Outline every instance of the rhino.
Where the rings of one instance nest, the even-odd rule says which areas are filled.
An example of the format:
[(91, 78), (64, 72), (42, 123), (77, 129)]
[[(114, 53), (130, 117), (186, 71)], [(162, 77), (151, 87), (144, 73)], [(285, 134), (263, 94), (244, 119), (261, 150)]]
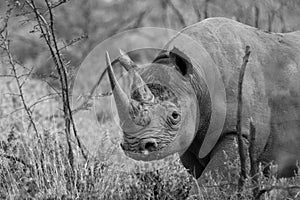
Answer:
[(187, 27), (181, 31), (170, 40), (152, 63), (142, 66), (135, 63), (123, 51), (118, 60), (127, 71), (130, 80), (129, 89), (122, 88), (115, 75), (108, 53), (106, 54), (107, 70), (122, 129), (123, 139), (121, 146), (126, 155), (136, 160), (148, 161), (161, 159), (178, 152), (183, 166), (199, 180), (207, 172), (217, 169), (224, 170), (226, 160), (237, 157), (236, 138), (238, 79), (246, 46), (250, 46), (251, 53), (245, 73), (243, 85), (243, 95), (242, 132), (245, 144), (247, 144), (249, 132), (249, 124), (251, 120), (256, 129), (255, 153), (259, 162), (267, 166), (271, 162), (278, 165), (278, 176), (293, 176), (297, 167), (297, 163), (300, 159), (300, 31), (282, 34), (265, 32), (230, 19), (222, 18), (209, 18), (198, 23)]

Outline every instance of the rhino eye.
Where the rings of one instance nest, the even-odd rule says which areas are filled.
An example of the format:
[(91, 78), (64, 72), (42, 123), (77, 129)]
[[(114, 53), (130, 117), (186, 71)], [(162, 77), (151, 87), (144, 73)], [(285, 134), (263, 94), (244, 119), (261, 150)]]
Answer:
[(174, 111), (171, 116), (172, 116), (172, 118), (176, 120), (177, 119), (179, 118), (177, 117), (180, 117), (179, 113), (176, 111)]
[(170, 121), (172, 125), (174, 125), (178, 124), (181, 119), (180, 113), (176, 111), (173, 111), (171, 115), (169, 117), (169, 121)]

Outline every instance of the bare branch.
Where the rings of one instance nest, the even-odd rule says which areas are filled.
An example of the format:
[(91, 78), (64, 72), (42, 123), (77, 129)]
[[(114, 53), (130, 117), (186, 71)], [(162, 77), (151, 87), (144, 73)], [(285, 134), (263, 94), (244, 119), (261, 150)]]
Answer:
[[(25, 76), (25, 79), (23, 81), (20, 86), (21, 86), (21, 89), (26, 82), (30, 76), (33, 70), (33, 68), (31, 68), (29, 72), (29, 74), (28, 72)], [(23, 76), (22, 74), (21, 77)], [(19, 77), (20, 77), (20, 76), (19, 75)]]
[(64, 63), (60, 53), (60, 49), (58, 48), (56, 36), (54, 30), (54, 17), (52, 11), (53, 8), (50, 2), (47, 0), (44, 1), (47, 7), (47, 13), (49, 13), (49, 24), (44, 17), (39, 11), (36, 7), (34, 0), (26, 0), (26, 2), (33, 11), (36, 17), (38, 24), (39, 28), (46, 43), (50, 52), (58, 73), (61, 87), (62, 100), (63, 104), (63, 108), (66, 134), (68, 147), (69, 147), (69, 161), (72, 168), (74, 171), (74, 157), (72, 149), (72, 146), (70, 142), (71, 138), (71, 125), (74, 134), (77, 141), (77, 144), (81, 151), (84, 158), (87, 160), (87, 156), (83, 146), (80, 141), (79, 136), (78, 138), (77, 132), (73, 118), (69, 100), (69, 88), (67, 74), (65, 67), (65, 63)]
[(211, 0), (205, 0), (204, 3), (204, 19), (209, 18), (208, 8), (209, 2)]
[(286, 190), (296, 189), (300, 189), (300, 185), (292, 185), (284, 186), (272, 185), (274, 186), (270, 186), (259, 191), (257, 195), (256, 197), (255, 195), (255, 199), (260, 199), (260, 198), (264, 193), (269, 192), (275, 189)]
[[(42, 169), (44, 173), (44, 155), (43, 150), (44, 148), (42, 143), (42, 139), (39, 133), (38, 132), (37, 127), (33, 119), (32, 112), (25, 99), (25, 98), (22, 87), (24, 83), (25, 82), (21, 83), (20, 78), (20, 77), (17, 73), (16, 61), (13, 58), (10, 48), (10, 42), (8, 38), (8, 33), (7, 30), (5, 35), (4, 37), (1, 33), (0, 36), (1, 40), (3, 41), (2, 46), (3, 49), (7, 56), (12, 73), (16, 83), (19, 94), (20, 99), (27, 116), (29, 120), (29, 127), (32, 126), (39, 145), (41, 149), (40, 154), (40, 164), (42, 168)], [(8, 155), (2, 155), (0, 156), (5, 157), (9, 159), (13, 159), (24, 164), (24, 165), (29, 166), (24, 162), (20, 159), (15, 158)], [(8, 18), (6, 22), (7, 24), (8, 20)], [(26, 76), (25, 79), (27, 78)]]
[(52, 34), (53, 42), (56, 54), (57, 57), (60, 65), (61, 75), (63, 80), (65, 80), (61, 82), (64, 83), (62, 88), (63, 92), (63, 103), (65, 108), (64, 109), (65, 114), (70, 121), (72, 125), (73, 132), (77, 141), (77, 144), (81, 150), (83, 156), (87, 161), (87, 155), (81, 142), (77, 133), (77, 132), (74, 120), (72, 114), (72, 112), (69, 100), (69, 89), (67, 75), (66, 70), (63, 63), (57, 43), (56, 36), (54, 32), (54, 26), (53, 28), (54, 22), (53, 15), (51, 6), (48, 0), (45, 0), (47, 7), (49, 11), (50, 17), (50, 30)]
[(13, 7), (9, 8), (6, 12), (5, 17), (1, 19), (0, 17), (0, 34), (1, 34), (6, 30), (9, 18), (13, 9)]
[[(116, 26), (108, 31), (106, 34), (106, 37), (109, 37), (120, 31), (124, 31), (130, 29), (139, 27), (141, 23), (144, 18), (150, 11), (148, 8), (147, 10), (145, 10), (136, 15), (136, 14), (133, 15), (123, 20), (119, 21), (118, 22)], [(124, 27), (124, 23), (126, 25), (132, 22), (133, 22), (135, 23), (133, 25), (125, 26)]]
[(95, 88), (90, 91), (89, 95), (84, 96), (84, 101), (76, 108), (72, 110), (72, 114), (74, 114), (81, 110), (89, 110), (92, 105), (92, 103), (88, 102), (93, 98), (91, 97), (98, 98), (110, 96), (113, 94), (110, 92), (105, 93), (101, 94), (96, 95), (98, 96), (93, 95), (96, 88), (97, 88), (98, 84), (96, 83), (93, 88)]
[(174, 4), (173, 4), (171, 0), (166, 0), (166, 2), (172, 9), (177, 16), (180, 22), (183, 27), (186, 27), (187, 25), (183, 16), (179, 10), (179, 8), (178, 10)]
[(253, 195), (254, 197), (257, 196), (258, 192), (258, 166), (256, 154), (255, 152), (256, 148), (255, 139), (256, 141), (256, 131), (255, 127), (253, 123), (253, 119), (251, 117), (250, 122), (250, 140), (249, 149), (250, 167), (250, 174), (252, 178), (252, 183), (254, 187), (252, 190)]
[(126, 28), (125, 29), (125, 30), (130, 29), (132, 29), (140, 27), (144, 18), (145, 18), (146, 15), (147, 17), (148, 12), (149, 14), (151, 10), (150, 9), (146, 9), (148, 10), (145, 10), (139, 13), (135, 18), (135, 22), (131, 25)]
[(200, 10), (197, 2), (199, 1), (196, 0), (192, 0), (192, 6), (195, 14), (197, 18), (197, 21), (201, 21), (202, 18)]
[(59, 1), (51, 6), (51, 9), (53, 9), (60, 6), (61, 5), (67, 2), (68, 1), (70, 0), (59, 0)]
[(238, 94), (237, 99), (238, 103), (237, 114), (237, 125), (236, 125), (238, 141), (238, 147), (240, 159), (241, 166), (240, 179), (239, 177), (238, 187), (239, 191), (241, 191), (244, 185), (244, 184), (246, 177), (246, 157), (245, 155), (243, 142), (242, 135), (242, 129), (241, 131), (242, 125), (242, 108), (243, 104), (242, 97), (242, 87), (244, 75), (247, 63), (251, 52), (250, 51), (250, 46), (246, 46), (245, 52), (245, 56), (243, 58), (243, 63), (241, 67), (239, 76), (238, 85)]
[(32, 125), (37, 138), (40, 140), (40, 136), (38, 132), (37, 128), (35, 124), (32, 116), (32, 112), (28, 106), (24, 96), (21, 83), (17, 73), (15, 61), (13, 59), (12, 55), (10, 51), (10, 47), (9, 40), (8, 40), (1, 35), (1, 38), (5, 41), (4, 44), (4, 50), (6, 53), (9, 60), (9, 63), (11, 67), (13, 74), (14, 77), (17, 84), (18, 89), (20, 98), (24, 108), (26, 112), (30, 122)]
[(254, 4), (254, 12), (255, 10), (254, 18), (255, 24), (253, 25), (257, 28), (259, 28), (259, 22), (260, 14), (260, 10), (257, 0), (253, 0), (255, 1)]
[(65, 45), (58, 50), (61, 51), (65, 49), (70, 46), (71, 46), (80, 41), (84, 39), (87, 39), (89, 37), (87, 35), (83, 35), (78, 37), (73, 39)]

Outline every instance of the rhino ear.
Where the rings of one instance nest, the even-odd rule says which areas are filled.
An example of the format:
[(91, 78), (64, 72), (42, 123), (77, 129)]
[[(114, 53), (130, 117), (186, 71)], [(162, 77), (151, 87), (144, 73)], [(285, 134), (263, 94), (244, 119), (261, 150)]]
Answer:
[(193, 71), (193, 67), (190, 60), (186, 54), (185, 54), (181, 51), (175, 47), (170, 51), (169, 55), (171, 63), (173, 63), (176, 69), (185, 77), (189, 77), (190, 73), (191, 75)]

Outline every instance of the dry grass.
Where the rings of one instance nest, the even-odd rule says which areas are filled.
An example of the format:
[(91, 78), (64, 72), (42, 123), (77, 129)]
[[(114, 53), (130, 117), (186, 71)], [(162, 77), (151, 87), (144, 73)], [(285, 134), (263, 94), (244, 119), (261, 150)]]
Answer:
[[(118, 145), (118, 130), (113, 123), (101, 123), (99, 127), (88, 111), (81, 111), (74, 115), (78, 133), (83, 143), (89, 150), (89, 157), (87, 161), (83, 159), (79, 148), (76, 148), (76, 140), (72, 138), (73, 153), (75, 157), (73, 169), (69, 164), (68, 153), (68, 146), (66, 141), (61, 100), (53, 90), (43, 82), (36, 80), (30, 80), (25, 76), (20, 78), (25, 101), (30, 108), (33, 120), (37, 127), (38, 134), (42, 140), (41, 144), (37, 140), (32, 125), (24, 109), (13, 78), (4, 77), (1, 75), (9, 73), (9, 64), (0, 61), (0, 199), (149, 199), (253, 199), (252, 192), (253, 187), (259, 187), (261, 199), (300, 199), (300, 188), (295, 186), (300, 186), (300, 176), (290, 179), (276, 179), (276, 173), (268, 177), (263, 176), (263, 170), (260, 166), (258, 177), (258, 185), (252, 186), (251, 177), (247, 177), (243, 188), (238, 194), (237, 183), (239, 172), (239, 160), (225, 163), (226, 171), (230, 174), (226, 178), (220, 173), (216, 172), (214, 176), (207, 174), (203, 181), (204, 185), (200, 186), (196, 184), (197, 182), (182, 166), (177, 155), (170, 156), (164, 160), (146, 163), (134, 161), (124, 156)], [(188, 17), (182, 15), (191, 13), (178, 10), (175, 4), (170, 4), (172, 10), (179, 19), (181, 26), (185, 26)], [(233, 10), (231, 1), (226, 8), (222, 0), (221, 6), (224, 10), (224, 16), (230, 17), (235, 16), (228, 10)], [(214, 11), (213, 7), (206, 2), (204, 17), (220, 13)], [(295, 22), (291, 23), (291, 30), (295, 29), (298, 25), (297, 15), (289, 10)], [(244, 17), (236, 16), (241, 22), (248, 22), (243, 18), (250, 19), (245, 10), (241, 9)], [(261, 28), (265, 29), (267, 16), (261, 16)], [(17, 66), (18, 74), (29, 73), (23, 67)], [(98, 119), (103, 118), (105, 111), (98, 110)], [(22, 56), (26, 56), (24, 49), (18, 44)], [(97, 25), (91, 33), (98, 34), (96, 27), (108, 27)], [(29, 61), (25, 65), (32, 66), (37, 64)], [(79, 14), (80, 19), (92, 19)], [(80, 2), (79, 11), (85, 11)], [(198, 22), (201, 18), (201, 13), (197, 13)], [(73, 51), (84, 48), (81, 45)], [(161, 15), (154, 12), (160, 20)], [(84, 21), (84, 25), (93, 23)], [(69, 27), (68, 24), (59, 27)], [(26, 34), (23, 29), (21, 35)], [(90, 10), (85, 14), (91, 14)], [(120, 15), (123, 20), (124, 15)], [(148, 24), (153, 24), (149, 20)], [(99, 18), (95, 18), (98, 22)]]
[[(96, 128), (92, 127), (91, 122), (84, 123), (84, 118), (77, 120), (79, 127), (79, 132), (86, 146), (92, 146), (88, 162), (81, 158), (79, 149), (73, 148), (76, 158), (74, 173), (69, 165), (67, 157), (67, 149), (66, 140), (63, 131), (63, 121), (60, 117), (52, 118), (48, 114), (53, 116), (59, 112), (58, 108), (59, 104), (55, 98), (36, 105), (33, 115), (37, 123), (39, 132), (42, 136), (42, 148), (36, 141), (31, 127), (22, 110), (17, 108), (21, 104), (16, 96), (9, 94), (15, 90), (14, 83), (7, 87), (8, 82), (3, 82), (2, 78), (0, 110), (1, 116), (0, 167), (0, 199), (198, 199), (252, 199), (251, 192), (252, 187), (250, 177), (246, 179), (245, 187), (238, 197), (236, 185), (239, 166), (239, 161), (225, 163), (228, 172), (237, 172), (228, 179), (219, 174), (213, 178), (209, 173), (206, 177), (205, 186), (197, 187), (196, 182), (186, 171), (180, 163), (178, 156), (171, 156), (162, 161), (158, 161), (146, 163), (133, 161), (124, 156), (118, 146), (118, 142), (113, 140), (109, 135), (117, 135), (117, 129), (108, 123)], [(262, 169), (260, 169), (259, 182), (259, 189), (266, 188), (268, 191), (262, 195), (262, 199), (281, 199), (289, 197), (300, 198), (299, 189), (295, 188), (286, 188), (287, 186), (299, 184), (300, 180), (299, 175), (292, 179), (276, 179), (275, 175), (267, 178), (262, 175)], [(47, 95), (48, 91), (47, 86), (35, 81), (29, 81), (24, 87), (26, 100), (31, 104), (41, 97)], [(89, 140), (89, 134), (93, 136)], [(40, 155), (45, 155), (42, 159)]]

